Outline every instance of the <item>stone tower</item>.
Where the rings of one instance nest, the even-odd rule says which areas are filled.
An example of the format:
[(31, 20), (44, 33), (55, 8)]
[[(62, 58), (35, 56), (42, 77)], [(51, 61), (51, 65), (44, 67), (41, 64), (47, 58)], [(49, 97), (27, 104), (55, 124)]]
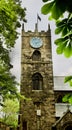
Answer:
[(55, 123), (55, 110), (54, 95), (53, 86), (54, 88), (53, 81), (53, 76), (52, 61), (51, 42), (51, 32), (49, 24), (48, 27), (48, 31), (45, 32), (45, 31), (38, 32), (37, 23), (35, 26), (35, 31), (33, 32), (29, 31), (25, 32), (24, 27), (24, 25), (23, 24), (22, 31), (22, 40), (21, 59), (21, 94), (25, 96), (28, 99), (26, 100), (22, 100), (21, 103), (20, 107), (21, 119), (21, 126), (22, 130), (51, 130), (52, 125)]

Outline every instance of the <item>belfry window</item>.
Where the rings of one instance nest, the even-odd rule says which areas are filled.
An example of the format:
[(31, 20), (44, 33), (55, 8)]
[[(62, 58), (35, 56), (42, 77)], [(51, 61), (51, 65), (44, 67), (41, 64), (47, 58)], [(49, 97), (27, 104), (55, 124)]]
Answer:
[(41, 58), (41, 53), (37, 50), (35, 50), (32, 55), (32, 60), (35, 61), (39, 61)]
[(35, 73), (32, 77), (33, 90), (42, 90), (43, 86), (43, 78), (40, 73)]

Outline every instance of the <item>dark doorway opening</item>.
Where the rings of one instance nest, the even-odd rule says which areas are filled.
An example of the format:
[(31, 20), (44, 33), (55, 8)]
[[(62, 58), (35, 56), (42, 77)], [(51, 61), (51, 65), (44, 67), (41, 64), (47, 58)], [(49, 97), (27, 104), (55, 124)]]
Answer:
[(23, 121), (23, 130), (27, 130), (27, 121)]
[(65, 130), (72, 130), (72, 126), (70, 125), (66, 127)]

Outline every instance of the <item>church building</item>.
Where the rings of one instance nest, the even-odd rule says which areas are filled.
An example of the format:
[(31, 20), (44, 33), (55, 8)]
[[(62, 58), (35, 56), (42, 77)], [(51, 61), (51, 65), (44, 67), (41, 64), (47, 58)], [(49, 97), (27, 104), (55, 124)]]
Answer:
[[(64, 112), (62, 113), (61, 118), (56, 111), (58, 109), (55, 104), (59, 102), (61, 102), (62, 97), (65, 93), (66, 92), (59, 90), (61, 91), (54, 90), (54, 86), (53, 69), (52, 56), (51, 37), (51, 31), (50, 26), (48, 23), (48, 28), (46, 32), (44, 31), (38, 32), (38, 28), (36, 23), (34, 32), (30, 31), (25, 32), (24, 25), (23, 23), (22, 30), (22, 39), (21, 58), (21, 84), (20, 91), (22, 95), (26, 97), (26, 100), (24, 99), (21, 100), (20, 105), (20, 130), (72, 130), (72, 114), (70, 110), (68, 109)], [(59, 108), (60, 110), (60, 107)]]

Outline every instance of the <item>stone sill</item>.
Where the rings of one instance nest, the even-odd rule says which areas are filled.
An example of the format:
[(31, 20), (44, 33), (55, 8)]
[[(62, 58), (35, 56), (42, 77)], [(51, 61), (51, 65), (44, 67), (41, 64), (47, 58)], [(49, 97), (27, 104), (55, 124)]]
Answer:
[(40, 92), (44, 90), (42, 90), (32, 90), (32, 92)]

